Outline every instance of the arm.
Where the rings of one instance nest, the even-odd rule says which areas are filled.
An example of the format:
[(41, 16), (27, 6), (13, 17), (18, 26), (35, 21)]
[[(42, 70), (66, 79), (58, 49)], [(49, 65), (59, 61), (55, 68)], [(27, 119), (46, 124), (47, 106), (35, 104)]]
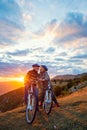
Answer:
[(24, 83), (25, 85), (30, 83), (29, 80), (29, 72), (25, 75), (24, 79)]
[(36, 82), (38, 78), (38, 74), (34, 72), (32, 70), (30, 71), (26, 74), (25, 79), (24, 78), (25, 84), (37, 83)]
[(49, 77), (48, 73), (45, 73), (40, 79), (40, 81), (50, 81), (50, 77)]

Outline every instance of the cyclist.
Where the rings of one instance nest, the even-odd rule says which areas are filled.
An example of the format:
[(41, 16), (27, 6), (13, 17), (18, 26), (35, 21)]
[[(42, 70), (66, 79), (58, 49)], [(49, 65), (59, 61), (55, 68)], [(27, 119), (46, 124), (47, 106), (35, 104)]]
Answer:
[[(47, 66), (43, 65), (40, 66), (40, 71), (39, 75), (40, 79), (39, 79), (41, 82), (42, 95), (40, 105), (41, 107), (44, 100), (44, 97), (46, 89), (47, 89), (49, 83), (51, 86), (51, 90), (52, 88), (52, 87), (51, 83), (50, 78), (47, 71), (48, 71), (48, 70)], [(52, 98), (55, 103), (57, 107), (59, 107), (59, 103), (58, 103), (53, 91), (52, 92)]]
[[(24, 100), (25, 98), (25, 103), (27, 106), (28, 94), (28, 90), (31, 84), (31, 82), (34, 86), (38, 86), (37, 85), (36, 81), (37, 81), (39, 74), (38, 76), (39, 67), (41, 67), (37, 64), (33, 64), (32, 66), (32, 70), (29, 70), (26, 75), (24, 81), (25, 89), (25, 93)], [(38, 89), (35, 87), (34, 90), (35, 95), (38, 102)]]

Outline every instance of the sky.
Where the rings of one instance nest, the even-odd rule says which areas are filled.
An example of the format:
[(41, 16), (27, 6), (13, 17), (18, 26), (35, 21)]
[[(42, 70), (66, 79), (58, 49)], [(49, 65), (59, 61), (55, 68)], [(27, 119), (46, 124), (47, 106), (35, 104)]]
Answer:
[(0, 79), (1, 81), (7, 77), (8, 79), (11, 78), (17, 77), (24, 76), (29, 69), (31, 68), (32, 64), (36, 63), (45, 65), (49, 68), (49, 72), (50, 76), (68, 74), (78, 74), (87, 72), (87, 0), (33, 0), (0, 0)]

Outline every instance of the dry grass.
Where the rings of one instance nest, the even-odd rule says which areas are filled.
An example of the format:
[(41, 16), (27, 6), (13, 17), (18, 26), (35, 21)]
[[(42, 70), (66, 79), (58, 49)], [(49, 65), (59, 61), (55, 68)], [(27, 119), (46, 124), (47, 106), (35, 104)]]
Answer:
[(23, 112), (21, 111), (25, 109), (25, 107), (21, 107), (4, 113), (0, 113), (0, 130), (56, 130), (87, 130), (87, 87), (86, 87), (70, 95), (59, 99), (60, 104), (61, 106), (60, 108), (54, 107), (53, 106), (52, 113), (48, 116), (46, 115), (43, 110), (40, 110), (40, 112), (37, 112), (37, 115), (35, 120), (33, 124), (31, 125), (27, 124), (25, 120), (25, 112)]

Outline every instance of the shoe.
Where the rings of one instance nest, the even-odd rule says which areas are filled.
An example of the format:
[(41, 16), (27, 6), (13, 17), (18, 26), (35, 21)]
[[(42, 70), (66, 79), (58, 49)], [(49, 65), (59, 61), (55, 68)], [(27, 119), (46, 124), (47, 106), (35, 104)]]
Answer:
[(59, 107), (61, 106), (57, 103), (56, 106)]

